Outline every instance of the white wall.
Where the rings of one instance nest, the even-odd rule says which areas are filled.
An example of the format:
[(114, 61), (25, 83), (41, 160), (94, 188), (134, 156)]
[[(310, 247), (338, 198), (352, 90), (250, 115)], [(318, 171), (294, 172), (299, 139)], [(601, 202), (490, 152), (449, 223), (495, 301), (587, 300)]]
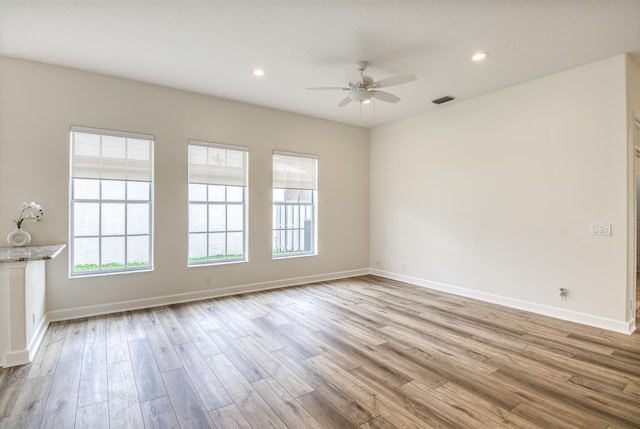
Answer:
[[(626, 57), (627, 111), (628, 167), (629, 172), (628, 193), (629, 197), (628, 214), (629, 235), (628, 246), (628, 257), (627, 318), (635, 321), (636, 305), (636, 279), (638, 274), (640, 255), (640, 232), (637, 207), (640, 203), (639, 193), (640, 189), (637, 184), (637, 174), (640, 170), (640, 161), (636, 160), (635, 148), (640, 145), (640, 128), (635, 129), (635, 119), (640, 120), (640, 69), (630, 56)], [(633, 204), (635, 196), (636, 204)]]
[(10, 312), (9, 297), (10, 299), (9, 286), (9, 272), (0, 265), (0, 367), (4, 366), (6, 362), (6, 355), (11, 349)]
[[(0, 237), (2, 241), (11, 230), (18, 205), (23, 201), (38, 201), (46, 211), (43, 223), (24, 225), (34, 239), (33, 244), (64, 243), (68, 242), (69, 126), (74, 125), (152, 134), (155, 138), (155, 266), (154, 272), (68, 279), (68, 250), (47, 265), (47, 307), (49, 312), (62, 316), (109, 309), (106, 304), (136, 300), (148, 302), (156, 297), (188, 293), (207, 295), (211, 291), (230, 291), (234, 287), (256, 288), (340, 274), (354, 273), (368, 268), (368, 131), (360, 128), (107, 76), (8, 58), (0, 56)], [(187, 142), (189, 138), (250, 147), (249, 232), (249, 263), (187, 269)], [(271, 155), (274, 149), (317, 154), (319, 158), (319, 256), (273, 261), (271, 256)], [(64, 310), (101, 305), (74, 313)]]
[(40, 342), (36, 337), (41, 326), (42, 320), (46, 314), (46, 261), (32, 261), (26, 264), (25, 275), (24, 309), (26, 332), (26, 345), (29, 350), (37, 350), (38, 346), (32, 347), (34, 340)]
[[(625, 55), (619, 56), (464, 101), (458, 102), (372, 130), (370, 137), (370, 265), (381, 274), (567, 318), (623, 330), (628, 320), (625, 311), (627, 277), (628, 197), (628, 155)], [(590, 235), (590, 224), (612, 224), (612, 237), (595, 237)], [(561, 302), (558, 288), (568, 288), (569, 298)]]

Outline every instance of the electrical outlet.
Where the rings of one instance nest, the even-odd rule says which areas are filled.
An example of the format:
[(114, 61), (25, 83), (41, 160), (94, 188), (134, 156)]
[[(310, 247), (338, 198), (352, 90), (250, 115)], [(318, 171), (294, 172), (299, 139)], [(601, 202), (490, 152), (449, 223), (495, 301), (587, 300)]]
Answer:
[(35, 325), (36, 319), (35, 313), (32, 313), (32, 325)]
[(559, 288), (559, 296), (561, 300), (566, 300), (567, 298), (568, 292), (566, 288)]

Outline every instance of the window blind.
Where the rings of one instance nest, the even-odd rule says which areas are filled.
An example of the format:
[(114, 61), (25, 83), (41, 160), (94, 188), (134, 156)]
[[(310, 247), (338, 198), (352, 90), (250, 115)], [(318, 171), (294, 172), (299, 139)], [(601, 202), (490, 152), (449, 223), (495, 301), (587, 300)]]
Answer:
[(144, 181), (153, 181), (153, 136), (71, 127), (72, 146), (71, 163), (71, 174), (73, 178), (119, 180)]
[(242, 147), (207, 143), (201, 142), (189, 141), (189, 168), (188, 179), (189, 183), (234, 186), (247, 186), (248, 178), (248, 150)]
[(317, 157), (313, 155), (297, 154), (276, 151), (273, 155), (273, 187), (280, 189), (292, 189), (317, 190)]

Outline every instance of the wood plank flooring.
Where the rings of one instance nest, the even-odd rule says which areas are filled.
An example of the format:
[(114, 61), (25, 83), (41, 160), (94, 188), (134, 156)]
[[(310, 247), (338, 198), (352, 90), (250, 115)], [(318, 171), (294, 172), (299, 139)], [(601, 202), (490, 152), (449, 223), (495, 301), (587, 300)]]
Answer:
[(362, 277), (51, 324), (33, 364), (0, 370), (0, 428), (283, 428), (296, 429), (333, 428), (343, 429), (444, 428), (640, 428), (640, 334), (626, 336), (518, 311), (371, 276)]

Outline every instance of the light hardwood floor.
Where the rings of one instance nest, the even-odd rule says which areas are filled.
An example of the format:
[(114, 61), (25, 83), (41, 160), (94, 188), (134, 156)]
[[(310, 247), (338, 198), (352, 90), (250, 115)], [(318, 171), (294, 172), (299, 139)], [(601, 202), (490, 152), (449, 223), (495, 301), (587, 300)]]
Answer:
[(350, 279), (51, 324), (34, 364), (0, 371), (0, 428), (208, 428), (353, 428), (372, 429), (409, 428), (640, 428), (640, 335), (617, 334), (369, 276)]

